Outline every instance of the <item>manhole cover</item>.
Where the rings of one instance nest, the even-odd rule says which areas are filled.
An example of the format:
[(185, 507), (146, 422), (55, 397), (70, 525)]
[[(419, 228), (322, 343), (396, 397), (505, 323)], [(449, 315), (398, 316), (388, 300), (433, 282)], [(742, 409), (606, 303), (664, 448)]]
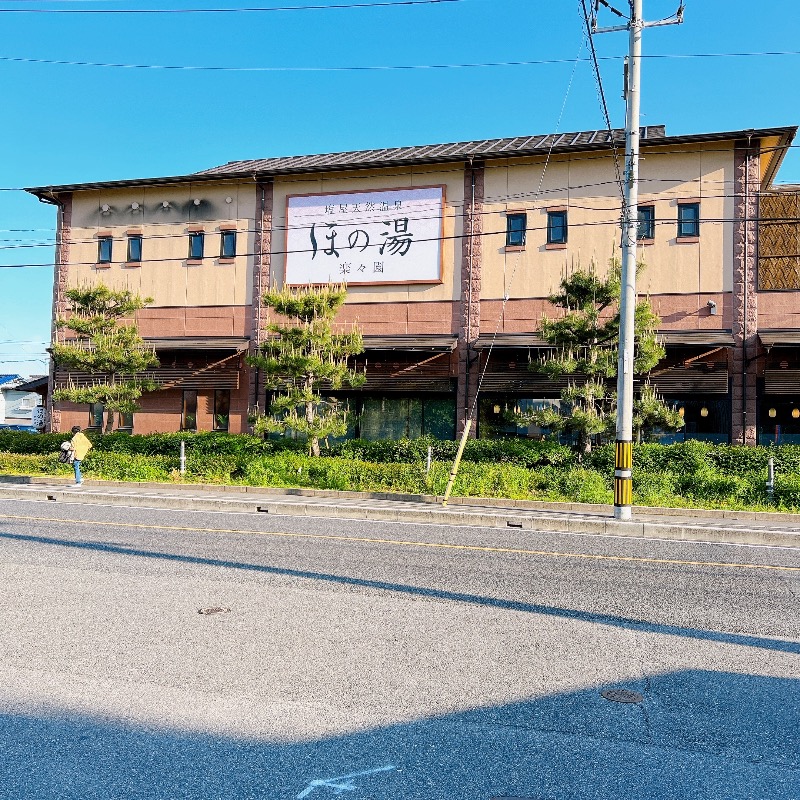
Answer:
[(601, 696), (605, 699), (613, 702), (624, 703), (641, 703), (644, 698), (640, 693), (631, 690), (623, 689), (610, 689), (601, 692)]
[(230, 612), (231, 609), (226, 607), (208, 607), (206, 608), (202, 608), (198, 610), (198, 613), (202, 615), (210, 615)]

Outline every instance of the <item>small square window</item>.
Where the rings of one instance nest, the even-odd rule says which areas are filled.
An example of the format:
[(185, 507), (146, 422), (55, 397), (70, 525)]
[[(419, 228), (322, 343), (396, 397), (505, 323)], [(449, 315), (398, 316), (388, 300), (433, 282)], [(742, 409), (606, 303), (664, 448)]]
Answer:
[(204, 256), (204, 233), (201, 231), (197, 231), (189, 233), (189, 259), (196, 260), (201, 260)]
[(694, 202), (690, 203), (680, 203), (678, 206), (678, 230), (677, 234), (679, 238), (690, 237), (699, 237), (700, 233), (699, 203)]
[(98, 263), (109, 263), (112, 261), (113, 243), (112, 237), (108, 236), (98, 237)]
[(638, 206), (637, 210), (638, 216), (637, 240), (653, 240), (655, 237), (655, 207), (651, 205)]
[(143, 237), (140, 235), (129, 235), (128, 240), (127, 262), (142, 262), (142, 255)]
[(220, 258), (234, 258), (236, 254), (236, 230), (225, 230), (221, 232), (221, 241)]
[(506, 246), (515, 247), (524, 247), (525, 243), (527, 223), (527, 214), (523, 213), (507, 214), (507, 223)]
[(567, 211), (547, 211), (547, 244), (567, 244), (567, 229), (568, 225), (567, 216)]

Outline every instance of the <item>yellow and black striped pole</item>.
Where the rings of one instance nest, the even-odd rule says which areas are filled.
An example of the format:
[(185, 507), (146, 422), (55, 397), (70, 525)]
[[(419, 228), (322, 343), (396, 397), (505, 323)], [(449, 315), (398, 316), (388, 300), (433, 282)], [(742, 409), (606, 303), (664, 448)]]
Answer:
[(630, 508), (632, 504), (632, 442), (617, 440), (615, 444), (614, 498), (615, 509)]

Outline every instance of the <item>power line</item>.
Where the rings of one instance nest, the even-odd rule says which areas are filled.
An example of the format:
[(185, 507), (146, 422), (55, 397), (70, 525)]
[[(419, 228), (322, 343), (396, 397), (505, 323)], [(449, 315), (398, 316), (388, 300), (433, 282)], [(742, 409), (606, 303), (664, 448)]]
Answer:
[[(575, 59), (549, 59), (427, 64), (389, 65), (352, 65), (336, 67), (296, 66), (258, 66), (244, 67), (201, 65), (176, 65), (102, 62), (7, 56), (0, 56), (0, 62), (14, 63), (123, 69), (179, 71), (244, 72), (355, 72), (437, 70), (573, 64)], [(770, 51), (764, 52), (712, 53), (666, 54), (645, 54), (642, 59), (695, 59), (800, 56), (800, 51)], [(625, 57), (617, 56), (598, 56), (597, 61), (621, 61)], [(592, 63), (592, 58), (580, 58), (579, 63)], [(442, 2), (454, 2), (462, 0), (438, 0)]]
[[(449, 235), (415, 239), (417, 243), (455, 241), (470, 238), (505, 237), (506, 229), (471, 234), (468, 232)], [(699, 219), (697, 223), (703, 226), (725, 224), (734, 224), (755, 223), (766, 221), (758, 216), (749, 218), (709, 217)], [(600, 220), (569, 224), (569, 230), (608, 227), (619, 228), (619, 220)], [(53, 262), (32, 264), (0, 265), (0, 269), (13, 269), (52, 268), (56, 266)], [(289, 249), (273, 249), (267, 254), (274, 256), (313, 252), (313, 248)], [(187, 255), (153, 259), (144, 259), (143, 263), (150, 264), (159, 263), (182, 262), (187, 261)], [(71, 261), (66, 262), (67, 267), (96, 266), (96, 260), (88, 261)], [(677, 226), (677, 219), (655, 219), (655, 226)], [(548, 229), (546, 224), (540, 226), (536, 225), (526, 227), (526, 232), (544, 232)], [(237, 258), (249, 258), (263, 253), (247, 252), (235, 254)], [(210, 263), (217, 259), (217, 255), (208, 255), (203, 259)], [(767, 218), (768, 222), (782, 222), (783, 218)], [(114, 261), (111, 266), (119, 265), (126, 262)], [(787, 222), (797, 222), (793, 219), (786, 219)]]
[(619, 192), (624, 202), (624, 191), (619, 161), (619, 157), (615, 141), (598, 62), (592, 34), (592, 28), (585, 0), (579, 0), (585, 23), (597, 89), (602, 110), (611, 142), (615, 171)]
[(89, 15), (144, 15), (254, 13), (339, 10), (365, 8), (382, 8), (462, 3), (469, 0), (373, 0), (372, 2), (354, 3), (338, 3), (327, 5), (321, 4), (297, 6), (280, 6), (213, 8), (140, 9), (87, 9), (65, 8), (52, 9), (38, 8), (0, 8), (0, 13), (50, 15), (54, 14)]

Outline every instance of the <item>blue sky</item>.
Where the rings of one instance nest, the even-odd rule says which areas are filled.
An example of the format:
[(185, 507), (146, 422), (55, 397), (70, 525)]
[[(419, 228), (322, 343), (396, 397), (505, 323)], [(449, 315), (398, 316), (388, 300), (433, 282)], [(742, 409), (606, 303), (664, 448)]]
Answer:
[[(0, 84), (3, 88), (1, 188), (184, 174), (236, 159), (445, 142), (604, 127), (577, 0), (449, 0), (426, 5), (337, 8), (331, 6), (367, 0), (0, 0)], [(696, 54), (799, 52), (800, 4), (793, 0), (756, 4), (742, 0), (687, 0), (684, 25), (646, 30), (644, 54), (696, 57), (648, 58), (643, 67), (642, 124), (665, 124), (670, 135), (799, 124), (800, 120), (800, 54), (707, 58)], [(44, 373), (44, 351), (49, 331), (53, 267), (0, 268), (0, 372)], [(52, 264), (55, 210), (20, 191), (0, 191), (0, 266)], [(624, 126), (620, 58), (628, 48), (625, 33), (595, 36), (613, 126)], [(327, 8), (265, 12), (126, 14), (53, 12), (312, 6)], [(800, 147), (788, 153), (777, 182), (800, 183)], [(672, 15), (679, 0), (644, 0), (645, 16), (650, 20)], [(341, 68), (482, 64), (514, 61), (559, 63), (419, 69), (345, 69)], [(140, 69), (133, 65), (224, 67), (228, 70)], [(130, 65), (123, 67), (39, 63), (47, 61)], [(613, 24), (615, 18), (601, 11), (601, 23)]]

